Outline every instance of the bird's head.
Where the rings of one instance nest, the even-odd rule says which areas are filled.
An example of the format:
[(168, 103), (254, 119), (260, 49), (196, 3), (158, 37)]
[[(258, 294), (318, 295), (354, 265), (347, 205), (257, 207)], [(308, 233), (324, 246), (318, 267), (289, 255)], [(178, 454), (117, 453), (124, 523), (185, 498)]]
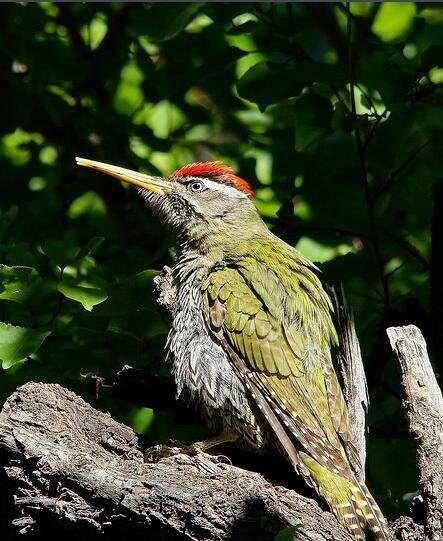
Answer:
[(166, 177), (151, 176), (113, 165), (76, 157), (77, 164), (94, 169), (136, 186), (150, 207), (160, 216), (161, 220), (171, 227), (175, 234), (184, 240), (195, 241), (219, 233), (236, 234), (248, 227), (260, 226), (261, 220), (251, 200), (253, 193), (249, 183), (235, 175), (233, 169), (218, 161), (212, 162), (198, 162), (184, 166)]

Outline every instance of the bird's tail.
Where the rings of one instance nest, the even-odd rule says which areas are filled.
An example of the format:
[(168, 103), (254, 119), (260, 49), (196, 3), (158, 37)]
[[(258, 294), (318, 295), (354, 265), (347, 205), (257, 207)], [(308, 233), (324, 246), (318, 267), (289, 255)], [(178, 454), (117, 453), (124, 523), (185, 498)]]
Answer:
[(362, 515), (363, 522), (365, 526), (372, 534), (375, 541), (389, 541), (391, 538), (386, 520), (379, 507), (366, 486), (365, 483), (355, 478), (355, 483), (352, 490), (352, 494), (356, 504), (356, 512), (359, 516)]
[(365, 541), (365, 531), (370, 532), (373, 541), (390, 541), (391, 538), (386, 520), (374, 499), (364, 483), (358, 479), (351, 473), (350, 477), (343, 477), (339, 472), (335, 473), (321, 465), (310, 456), (300, 453), (301, 470), (305, 469), (304, 473), (309, 479), (319, 493), (326, 500), (337, 519), (349, 532), (356, 541)]

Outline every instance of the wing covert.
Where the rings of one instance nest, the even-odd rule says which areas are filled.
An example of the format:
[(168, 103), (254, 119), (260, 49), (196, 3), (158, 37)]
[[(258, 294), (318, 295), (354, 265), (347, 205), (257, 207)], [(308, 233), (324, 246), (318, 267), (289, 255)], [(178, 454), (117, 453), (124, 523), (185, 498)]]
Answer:
[[(249, 377), (257, 386), (276, 412), (280, 412), (283, 422), (292, 428), (298, 439), (303, 438), (303, 429), (307, 438), (305, 447), (316, 457), (319, 448), (328, 448), (330, 454), (341, 456), (339, 435), (349, 434), (347, 416), (340, 411), (344, 403), (330, 360), (329, 349), (321, 351), (310, 337), (306, 314), (290, 318), (286, 316), (284, 303), (268, 305), (271, 298), (280, 299), (289, 292), (280, 290), (285, 287), (267, 273), (262, 273), (268, 281), (266, 294), (268, 302), (251, 286), (251, 282), (236, 268), (224, 267), (213, 271), (203, 285), (205, 318), (211, 331), (221, 340), (225, 340), (250, 372)], [(305, 311), (310, 311), (309, 300), (304, 297)], [(337, 394), (336, 401), (332, 403), (330, 398)], [(260, 275), (260, 271), (256, 269), (255, 277)]]
[(237, 270), (227, 267), (212, 273), (203, 286), (204, 300), (204, 306), (208, 316), (211, 329), (216, 334), (222, 331), (231, 344), (251, 368), (270, 375), (274, 374), (284, 377), (292, 376), (300, 377), (304, 371), (303, 357), (305, 346), (301, 337), (294, 337), (288, 338), (282, 331), (282, 323), (253, 291), (244, 278)]

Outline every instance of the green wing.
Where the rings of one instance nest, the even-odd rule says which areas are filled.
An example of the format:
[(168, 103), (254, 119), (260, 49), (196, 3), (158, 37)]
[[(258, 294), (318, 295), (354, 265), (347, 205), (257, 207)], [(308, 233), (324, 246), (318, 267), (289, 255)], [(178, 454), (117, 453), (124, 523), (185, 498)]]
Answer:
[[(203, 286), (205, 316), (211, 331), (221, 340), (226, 342), (227, 349), (233, 351), (243, 363), (249, 377), (267, 400), (307, 451), (315, 457), (319, 447), (332, 455), (342, 456), (342, 441), (351, 441), (346, 409), (342, 394), (331, 363), (329, 352), (331, 342), (335, 340), (335, 333), (331, 319), (329, 300), (314, 273), (304, 264), (283, 266), (284, 273), (278, 276), (265, 264), (251, 258), (236, 262), (236, 266), (227, 266), (213, 270)], [(351, 442), (350, 453), (354, 454)]]

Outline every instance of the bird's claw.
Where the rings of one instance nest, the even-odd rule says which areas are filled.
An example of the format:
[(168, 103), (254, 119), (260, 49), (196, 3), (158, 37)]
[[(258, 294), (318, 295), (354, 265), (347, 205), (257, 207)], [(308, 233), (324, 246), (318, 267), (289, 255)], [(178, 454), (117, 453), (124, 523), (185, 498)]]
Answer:
[(163, 458), (168, 458), (177, 455), (181, 453), (181, 448), (173, 445), (165, 444), (159, 444), (148, 448), (144, 451), (144, 462), (157, 462)]
[(205, 446), (205, 442), (197, 442), (187, 446), (184, 446), (181, 450), (182, 453), (192, 457), (199, 455), (203, 455), (207, 459), (212, 462), (216, 464), (225, 463), (232, 465), (231, 460), (227, 456), (220, 454), (212, 454), (208, 453)]
[(205, 442), (197, 442), (189, 445), (181, 446), (180, 447), (176, 441), (170, 441), (165, 444), (161, 444), (150, 447), (145, 451), (144, 456), (145, 462), (157, 462), (163, 458), (168, 458), (179, 454), (183, 454), (192, 457), (200, 456), (206, 460), (215, 464), (223, 464), (221, 463), (232, 465), (231, 460), (227, 456), (220, 454), (209, 454), (205, 447)]

